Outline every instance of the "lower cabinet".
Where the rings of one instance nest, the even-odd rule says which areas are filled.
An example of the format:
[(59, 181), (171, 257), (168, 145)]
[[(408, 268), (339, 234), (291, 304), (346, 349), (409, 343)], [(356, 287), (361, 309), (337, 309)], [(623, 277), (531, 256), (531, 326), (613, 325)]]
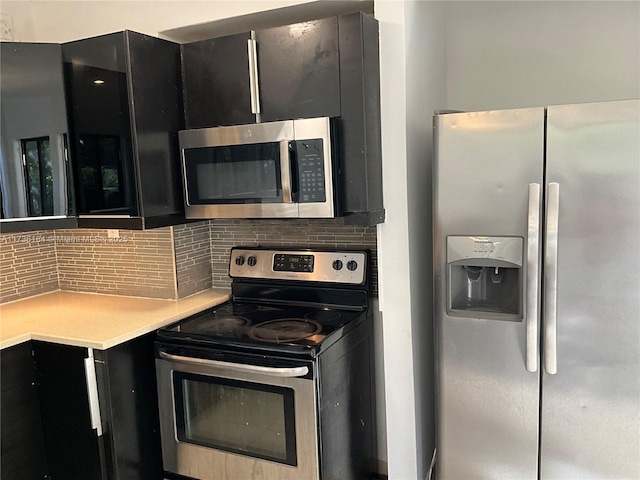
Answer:
[[(153, 347), (154, 335), (147, 335), (106, 350), (99, 350), (35, 341), (21, 345), (20, 365), (16, 361), (17, 356), (8, 350), (2, 350), (2, 478), (69, 480), (153, 480), (162, 478), (162, 464)], [(5, 384), (5, 375), (18, 377), (18, 369), (26, 370), (30, 358), (33, 378), (37, 386), (28, 390), (24, 384), (13, 387)], [(29, 400), (18, 405), (12, 400), (11, 388), (25, 390), (21, 395)], [(27, 425), (26, 418), (20, 419), (16, 412), (33, 414), (29, 432), (17, 433)]]
[(37, 378), (41, 409), (45, 443), (51, 479), (106, 479), (103, 450), (103, 438), (98, 436), (92, 427), (89, 406), (89, 400), (84, 363), (88, 350), (84, 348), (41, 342), (33, 342), (34, 357), (36, 361)]
[(45, 446), (35, 373), (35, 367), (30, 341), (0, 351), (0, 430), (1, 434), (0, 443), (1, 456), (0, 461), (0, 479), (42, 480), (46, 478), (48, 471), (45, 450)]

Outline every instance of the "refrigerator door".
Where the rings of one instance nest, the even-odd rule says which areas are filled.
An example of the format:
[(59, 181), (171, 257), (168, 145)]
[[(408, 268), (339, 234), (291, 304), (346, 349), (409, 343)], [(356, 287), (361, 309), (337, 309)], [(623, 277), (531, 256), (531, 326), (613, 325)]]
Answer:
[[(545, 337), (543, 355), (551, 364), (555, 353), (557, 374), (543, 374), (541, 409), (541, 479), (640, 479), (640, 100), (548, 107), (547, 182), (547, 196), (558, 198), (557, 237), (557, 289), (545, 291), (544, 304), (556, 306), (555, 312), (545, 312)], [(556, 331), (549, 327), (547, 317), (556, 313)], [(548, 268), (545, 272), (545, 283), (551, 273)], [(546, 215), (554, 216), (553, 207)]]
[[(529, 254), (529, 235), (534, 243), (538, 238), (536, 221), (541, 204), (534, 187), (543, 182), (544, 108), (440, 115), (435, 117), (434, 222), (434, 240), (437, 388), (437, 474), (440, 479), (529, 479), (537, 477), (538, 455), (539, 371), (527, 372), (527, 364), (535, 371), (537, 367), (537, 331), (530, 328), (529, 357), (527, 362), (527, 326), (532, 327), (536, 318), (527, 318), (527, 288), (532, 289), (531, 301), (536, 307), (538, 281), (530, 275), (537, 267), (537, 253)], [(490, 293), (496, 289), (514, 293), (503, 283), (508, 281), (520, 282), (518, 292), (506, 302)], [(508, 251), (502, 258), (497, 257), (502, 246)]]

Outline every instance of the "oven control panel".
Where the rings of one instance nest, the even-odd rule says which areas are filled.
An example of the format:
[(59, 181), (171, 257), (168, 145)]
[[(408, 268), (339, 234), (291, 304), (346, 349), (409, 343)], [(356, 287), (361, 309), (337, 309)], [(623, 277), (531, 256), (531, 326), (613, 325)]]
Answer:
[(244, 278), (309, 281), (352, 284), (359, 285), (364, 284), (366, 280), (367, 253), (363, 251), (336, 251), (282, 250), (243, 248), (234, 248), (231, 252), (229, 271), (230, 276), (236, 278)]

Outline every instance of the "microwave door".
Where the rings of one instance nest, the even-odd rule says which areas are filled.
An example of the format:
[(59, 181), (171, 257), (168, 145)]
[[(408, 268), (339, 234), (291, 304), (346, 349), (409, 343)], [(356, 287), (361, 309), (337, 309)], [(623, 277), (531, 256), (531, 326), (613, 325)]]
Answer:
[(287, 140), (251, 143), (231, 145), (217, 145), (183, 148), (182, 153), (186, 210), (187, 218), (277, 218), (298, 217), (298, 207), (294, 202), (289, 145)]

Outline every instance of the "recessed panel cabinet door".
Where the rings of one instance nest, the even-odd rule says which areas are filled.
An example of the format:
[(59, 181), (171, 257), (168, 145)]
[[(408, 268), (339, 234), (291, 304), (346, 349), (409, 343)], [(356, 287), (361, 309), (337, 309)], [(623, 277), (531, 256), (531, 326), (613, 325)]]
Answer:
[(239, 124), (255, 123), (255, 116), (251, 111), (251, 102), (249, 78), (248, 43), (250, 32), (205, 40), (182, 45), (183, 79), (185, 119), (186, 128), (190, 129)]
[(338, 21), (337, 17), (323, 19), (256, 31), (257, 53), (260, 100), (260, 107), (263, 121), (274, 121), (287, 119), (340, 116), (340, 79), (338, 37)]

